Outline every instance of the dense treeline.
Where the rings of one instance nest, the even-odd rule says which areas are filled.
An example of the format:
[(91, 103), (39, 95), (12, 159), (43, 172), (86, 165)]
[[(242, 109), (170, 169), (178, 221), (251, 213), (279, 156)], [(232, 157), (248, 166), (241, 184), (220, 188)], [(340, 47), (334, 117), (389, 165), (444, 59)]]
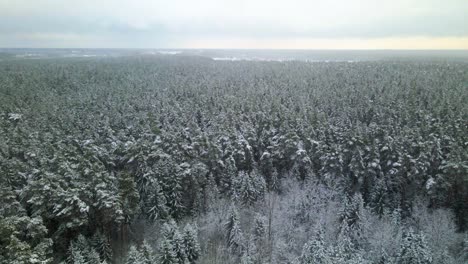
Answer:
[(468, 64), (461, 62), (378, 62), (334, 63), (217, 61), (201, 57), (156, 56), (100, 59), (17, 60), (0, 62), (0, 263), (364, 263), (466, 263), (468, 256), (468, 131)]

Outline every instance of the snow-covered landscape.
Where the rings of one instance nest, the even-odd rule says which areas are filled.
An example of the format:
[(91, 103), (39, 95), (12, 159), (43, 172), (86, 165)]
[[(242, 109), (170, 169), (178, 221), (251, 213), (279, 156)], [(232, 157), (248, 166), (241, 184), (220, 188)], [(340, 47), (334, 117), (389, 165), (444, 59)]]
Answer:
[(467, 139), (468, 65), (466, 61), (417, 59), (413, 60), (325, 61), (214, 60), (202, 55), (150, 54), (142, 51), (132, 55), (104, 56), (92, 51), (81, 51), (82, 57), (52, 56), (33, 60), (10, 55), (0, 62), (0, 196), (1, 202), (0, 217), (0, 263), (287, 263), (301, 264), (322, 263), (466, 263), (468, 255), (468, 164)]
[(0, 0), (0, 264), (468, 264), (468, 0), (287, 0), (169, 0), (66, 0)]

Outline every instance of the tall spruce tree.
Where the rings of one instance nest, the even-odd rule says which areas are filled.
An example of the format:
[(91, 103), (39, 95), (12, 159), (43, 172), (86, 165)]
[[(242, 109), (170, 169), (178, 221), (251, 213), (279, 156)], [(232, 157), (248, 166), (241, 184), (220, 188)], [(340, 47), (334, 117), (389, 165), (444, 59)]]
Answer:
[(427, 244), (425, 238), (424, 234), (420, 233), (415, 233), (411, 228), (403, 235), (403, 240), (400, 246), (400, 250), (398, 254), (396, 264), (432, 264), (432, 257)]

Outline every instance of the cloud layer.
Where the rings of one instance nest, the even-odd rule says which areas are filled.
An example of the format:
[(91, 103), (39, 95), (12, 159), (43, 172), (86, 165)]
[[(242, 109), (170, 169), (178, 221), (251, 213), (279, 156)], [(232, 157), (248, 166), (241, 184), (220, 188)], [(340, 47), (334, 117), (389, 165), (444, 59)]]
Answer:
[(316, 39), (339, 42), (346, 40), (410, 39), (417, 38), (459, 41), (459, 46), (463, 48), (468, 34), (468, 1), (464, 0), (387, 0), (383, 1), (365, 0), (350, 0), (346, 1), (334, 0), (321, 1), (301, 0), (278, 1), (256, 0), (203, 0), (193, 1), (173, 0), (169, 1), (151, 0), (132, 1), (128, 0), (80, 0), (61, 1), (56, 0), (28, 1), (24, 0), (0, 0), (0, 47), (107, 47), (130, 48), (163, 48), (182, 47), (189, 48), (196, 43), (204, 43), (208, 46), (214, 43), (227, 43), (231, 40), (251, 41), (254, 49), (256, 39), (260, 43), (269, 42), (303, 40), (312, 41)]

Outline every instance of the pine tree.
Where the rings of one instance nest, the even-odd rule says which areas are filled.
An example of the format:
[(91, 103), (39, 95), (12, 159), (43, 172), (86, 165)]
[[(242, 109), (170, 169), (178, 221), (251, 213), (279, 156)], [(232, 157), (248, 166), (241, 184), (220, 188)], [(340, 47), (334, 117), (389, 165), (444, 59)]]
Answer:
[(234, 180), (238, 173), (234, 158), (230, 156), (225, 160), (224, 165), (224, 169), (221, 174), (221, 177), (219, 181), (220, 189), (221, 193), (228, 194), (233, 192), (232, 187), (233, 180)]
[(341, 225), (339, 235), (338, 233), (337, 243), (330, 248), (330, 253), (332, 257), (333, 263), (340, 263), (361, 264), (368, 263), (370, 262), (364, 259), (361, 252), (353, 242), (352, 237), (352, 231), (350, 227), (346, 218), (345, 218)]
[(182, 189), (183, 169), (171, 158), (164, 158), (157, 163), (156, 172), (162, 192), (164, 194), (167, 208), (169, 216), (175, 219), (179, 219), (184, 214), (185, 210), (183, 203), (183, 187)]
[(317, 263), (324, 264), (332, 264), (333, 262), (330, 255), (329, 250), (325, 244), (322, 232), (320, 230), (317, 235), (310, 241), (305, 244), (303, 248), (302, 253), (299, 259), (299, 264), (313, 264)]
[(196, 261), (200, 256), (201, 251), (200, 246), (198, 242), (197, 233), (195, 229), (189, 224), (187, 224), (184, 229), (183, 242), (185, 250), (185, 254), (187, 258), (190, 263), (195, 263)]
[(102, 233), (98, 231), (93, 236), (92, 241), (92, 245), (100, 255), (101, 259), (108, 261), (112, 259), (113, 254), (111, 246), (108, 238), (105, 237)]
[(260, 263), (261, 261), (261, 257), (257, 248), (256, 242), (251, 235), (245, 242), (245, 245), (242, 250), (240, 259), (241, 263)]
[(255, 202), (263, 197), (266, 189), (266, 184), (264, 179), (255, 169), (249, 173), (243, 171), (239, 172), (238, 176), (234, 179), (233, 184), (233, 192), (232, 196), (234, 200), (240, 200), (244, 204), (251, 205)]
[(170, 240), (168, 240), (165, 236), (161, 242), (160, 247), (160, 251), (159, 262), (162, 264), (177, 264), (179, 263), (174, 250), (173, 245)]
[(120, 175), (119, 184), (120, 202), (123, 210), (124, 224), (129, 223), (137, 213), (139, 209), (139, 195), (136, 184), (133, 176), (129, 173), (125, 172)]
[(147, 204), (149, 205), (148, 207), (147, 214), (149, 219), (153, 221), (157, 219), (165, 219), (169, 214), (169, 209), (167, 206), (167, 201), (163, 191), (159, 184), (157, 180), (153, 183), (152, 190), (148, 196), (148, 200)]
[(68, 263), (75, 264), (87, 264), (87, 262), (85, 258), (81, 252), (79, 251), (78, 251), (74, 253), (71, 262)]
[(184, 243), (184, 239), (180, 232), (179, 233), (178, 227), (174, 220), (171, 220), (164, 224), (163, 229), (163, 242), (166, 243), (166, 242), (170, 244), (170, 247), (164, 244), (161, 244), (161, 247), (165, 249), (164, 254), (168, 260), (173, 259), (176, 263), (183, 264), (188, 261), (185, 247)]
[(186, 253), (186, 249), (184, 244), (184, 240), (182, 236), (178, 230), (176, 229), (173, 236), (172, 241), (173, 247), (175, 254), (177, 260), (179, 264), (185, 264), (188, 260)]
[(265, 217), (258, 213), (255, 215), (253, 229), (254, 239), (256, 240), (260, 240), (265, 237), (267, 227), (266, 225), (266, 221)]
[(138, 250), (135, 245), (132, 245), (129, 250), (127, 254), (126, 261), (125, 263), (128, 264), (143, 264), (142, 257), (143, 257), (141, 253)]
[(341, 217), (343, 220), (346, 219), (347, 223), (351, 228), (358, 229), (360, 224), (361, 219), (363, 216), (364, 206), (364, 202), (361, 194), (357, 192), (353, 197), (349, 198), (350, 197), (346, 198), (342, 213), (341, 212)]
[(155, 259), (153, 250), (146, 240), (144, 240), (140, 248), (141, 259), (142, 264), (151, 264), (155, 263)]
[[(154, 221), (158, 219), (165, 219), (169, 213), (167, 205), (167, 201), (159, 182), (161, 177), (158, 178), (158, 174), (156, 173), (150, 168), (148, 172), (145, 173), (138, 178), (138, 189), (140, 194), (140, 198), (142, 205), (142, 212), (146, 217), (149, 221)], [(158, 171), (157, 169), (154, 170)]]
[(76, 239), (71, 242), (68, 251), (68, 263), (72, 263), (75, 261), (80, 261), (82, 256), (86, 263), (93, 264), (100, 264), (101, 262), (100, 257), (96, 250), (86, 237), (80, 234)]
[(400, 251), (397, 257), (397, 264), (432, 264), (432, 257), (427, 244), (425, 240), (425, 236), (421, 233), (417, 234), (411, 229), (404, 234), (403, 240), (400, 247)]
[[(69, 264), (73, 264), (75, 260), (75, 258), (83, 258), (83, 262), (84, 260), (84, 258), (80, 250), (75, 246), (73, 242), (71, 242), (69, 248), (68, 246), (67, 255), (67, 263)], [(81, 256), (78, 256), (79, 255)]]
[(86, 259), (88, 264), (101, 264), (100, 256), (99, 255), (96, 251), (95, 249), (90, 249), (88, 253), (87, 254)]
[(230, 211), (227, 222), (226, 221), (225, 227), (227, 234), (226, 236), (227, 242), (228, 247), (234, 252), (240, 253), (243, 249), (244, 243), (244, 237), (242, 231), (240, 227), (239, 214), (236, 207), (232, 204)]
[(343, 261), (352, 259), (352, 256), (354, 252), (354, 246), (351, 240), (351, 232), (348, 219), (344, 218), (340, 228), (337, 240), (337, 244), (333, 247), (333, 255), (335, 260), (339, 263), (343, 262)]

